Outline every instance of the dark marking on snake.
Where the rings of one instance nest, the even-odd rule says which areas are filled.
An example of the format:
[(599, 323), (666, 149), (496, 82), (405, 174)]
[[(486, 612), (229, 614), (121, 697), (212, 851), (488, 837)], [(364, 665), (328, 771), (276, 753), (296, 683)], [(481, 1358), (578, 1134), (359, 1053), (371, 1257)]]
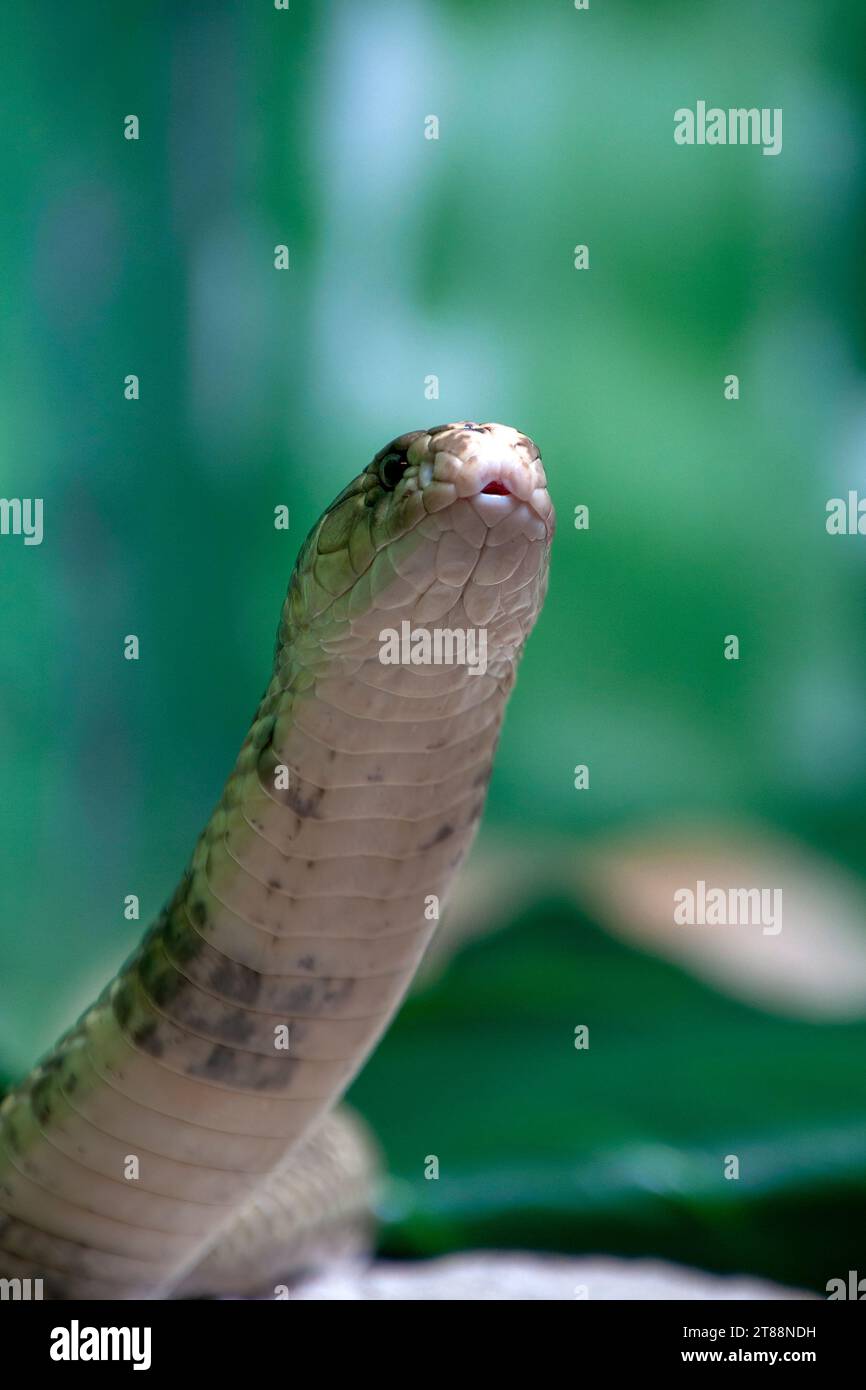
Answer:
[(450, 837), (454, 832), (454, 827), (449, 823), (444, 823), (438, 830), (432, 838), (418, 847), (422, 851), (427, 850), (441, 843)]
[(112, 1007), (114, 1015), (123, 1029), (127, 1026), (132, 1012), (132, 1003), (131, 990), (128, 980), (120, 981), (120, 986), (113, 992), (112, 1001)]
[(315, 980), (293, 983), (284, 989), (280, 988), (278, 980), (273, 982), (268, 1001), (269, 1005), (275, 1012), (291, 1014), (299, 1010), (303, 1014), (314, 1015), (322, 1012), (332, 1005), (341, 1003), (347, 999), (355, 987), (356, 981), (352, 978), (337, 980), (320, 978)]
[(312, 1005), (315, 995), (315, 985), (307, 983), (291, 987), (286, 993), (284, 1007), (290, 1010), (306, 1008)]
[(178, 995), (184, 985), (189, 983), (175, 971), (171, 971), (161, 964), (152, 950), (147, 950), (142, 956), (137, 965), (137, 973), (145, 992), (158, 1007), (164, 1006)]
[(221, 1042), (239, 1044), (248, 1040), (255, 1033), (255, 1024), (243, 1010), (225, 1009), (216, 1014), (204, 1016), (191, 1012), (187, 1013), (182, 1020), (191, 1029), (207, 1037), (212, 1034), (216, 1035)]
[(188, 1070), (190, 1075), (226, 1079), (233, 1071), (236, 1065), (236, 1053), (231, 1049), (220, 1044), (216, 1044), (211, 1050), (204, 1062), (192, 1065)]
[(164, 1053), (164, 1045), (158, 1036), (158, 1026), (156, 1020), (151, 1019), (145, 1021), (132, 1032), (131, 1037), (132, 1042), (143, 1051), (152, 1056), (158, 1057)]
[(215, 1045), (203, 1062), (193, 1064), (187, 1070), (188, 1075), (214, 1081), (221, 1081), (254, 1090), (286, 1090), (291, 1081), (292, 1075), (298, 1064), (298, 1059), (285, 1057), (271, 1058), (256, 1054), (239, 1052), (221, 1045)]
[(233, 1000), (249, 1005), (256, 1000), (262, 988), (263, 976), (257, 971), (241, 963), (226, 960), (215, 968), (208, 977), (208, 983), (216, 992)]
[[(329, 987), (323, 995), (323, 1003), (327, 1005), (334, 1004), (339, 1004), (345, 1002), (355, 989), (356, 980), (349, 978), (340, 981), (335, 987)], [(329, 986), (332, 982), (328, 982)]]
[(276, 797), (286, 806), (295, 811), (298, 816), (303, 819), (315, 819), (320, 818), (318, 809), (324, 796), (324, 788), (317, 788), (307, 796), (303, 795), (299, 788), (291, 787), (275, 792)]
[[(189, 963), (204, 949), (204, 944), (200, 936), (194, 931), (190, 930), (189, 922), (178, 913), (170, 916), (163, 928), (163, 949), (168, 959), (182, 965)], [(206, 920), (206, 910), (200, 924)], [(167, 950), (171, 946), (171, 953)]]
[(29, 1099), (33, 1113), (38, 1122), (43, 1125), (51, 1119), (51, 1102), (52, 1076), (41, 1076), (30, 1089)]

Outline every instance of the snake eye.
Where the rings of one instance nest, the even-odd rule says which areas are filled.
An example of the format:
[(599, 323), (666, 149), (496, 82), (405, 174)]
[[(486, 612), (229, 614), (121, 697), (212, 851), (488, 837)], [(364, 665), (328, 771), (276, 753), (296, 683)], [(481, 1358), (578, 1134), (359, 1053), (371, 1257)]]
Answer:
[(385, 490), (392, 490), (396, 488), (408, 465), (408, 460), (401, 454), (395, 452), (387, 454), (380, 460), (378, 469), (380, 482)]

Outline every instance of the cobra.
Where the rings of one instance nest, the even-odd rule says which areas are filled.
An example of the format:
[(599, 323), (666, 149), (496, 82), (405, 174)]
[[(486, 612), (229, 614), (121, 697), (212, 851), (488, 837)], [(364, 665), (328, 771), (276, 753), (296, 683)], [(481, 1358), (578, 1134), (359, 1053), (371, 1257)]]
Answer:
[[(100, 997), (0, 1107), (0, 1277), (42, 1279), (46, 1298), (116, 1299), (207, 1293), (232, 1281), (242, 1255), (263, 1278), (298, 1261), (300, 1249), (356, 1207), (370, 1170), (355, 1122), (334, 1107), (393, 1017), (412, 979), (481, 817), (500, 728), (521, 653), (545, 598), (554, 515), (538, 450), (527, 436), (503, 425), (462, 422), (404, 434), (390, 442), (324, 512), (300, 550), (282, 611), (271, 678), (214, 813), (170, 902)], [(486, 667), (382, 660), (381, 634), (405, 624), (420, 631), (485, 631)]]

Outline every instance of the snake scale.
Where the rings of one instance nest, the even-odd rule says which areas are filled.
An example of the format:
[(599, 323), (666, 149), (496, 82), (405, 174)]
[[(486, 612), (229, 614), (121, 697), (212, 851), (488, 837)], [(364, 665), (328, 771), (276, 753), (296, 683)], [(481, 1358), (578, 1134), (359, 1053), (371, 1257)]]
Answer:
[[(276, 1190), (295, 1223), (286, 1249), (261, 1253), (263, 1275), (273, 1276), (297, 1254), (287, 1247), (321, 1224), (322, 1204), (343, 1193), (347, 1213), (368, 1176), (364, 1144), (349, 1143), (353, 1120), (334, 1107), (397, 1010), (435, 928), (438, 911), (478, 826), (506, 704), (524, 644), (544, 601), (554, 517), (538, 449), (528, 437), (504, 425), (462, 422), (404, 434), (390, 442), (324, 512), (301, 548), (282, 610), (272, 675), (224, 791), (172, 899), (102, 995), (0, 1106), (0, 1278), (42, 1278), (46, 1297), (58, 1299), (162, 1298), (217, 1290), (231, 1280), (231, 1252), (269, 1224)], [(486, 661), (424, 660), (424, 633), (485, 635)], [(408, 631), (412, 648), (398, 661), (383, 660), (382, 633)], [(347, 1168), (340, 1146), (358, 1157)]]

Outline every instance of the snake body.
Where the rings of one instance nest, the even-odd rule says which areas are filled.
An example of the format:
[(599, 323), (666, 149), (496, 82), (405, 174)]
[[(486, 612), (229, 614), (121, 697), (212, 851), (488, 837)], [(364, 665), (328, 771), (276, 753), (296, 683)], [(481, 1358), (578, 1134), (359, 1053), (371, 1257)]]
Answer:
[[(313, 1187), (339, 1119), (328, 1114), (386, 1028), (428, 944), (446, 893), (479, 823), (501, 723), (523, 646), (543, 603), (554, 518), (539, 453), (530, 439), (507, 426), (466, 422), (403, 434), (386, 446), (321, 516), (299, 553), (279, 623), (273, 673), (224, 791), (171, 901), (102, 995), (0, 1107), (0, 1278), (41, 1277), (47, 1298), (162, 1298), (200, 1287), (220, 1245), (228, 1249), (270, 1176), (304, 1164)], [(382, 630), (404, 631), (486, 633), (486, 667), (383, 659)]]

